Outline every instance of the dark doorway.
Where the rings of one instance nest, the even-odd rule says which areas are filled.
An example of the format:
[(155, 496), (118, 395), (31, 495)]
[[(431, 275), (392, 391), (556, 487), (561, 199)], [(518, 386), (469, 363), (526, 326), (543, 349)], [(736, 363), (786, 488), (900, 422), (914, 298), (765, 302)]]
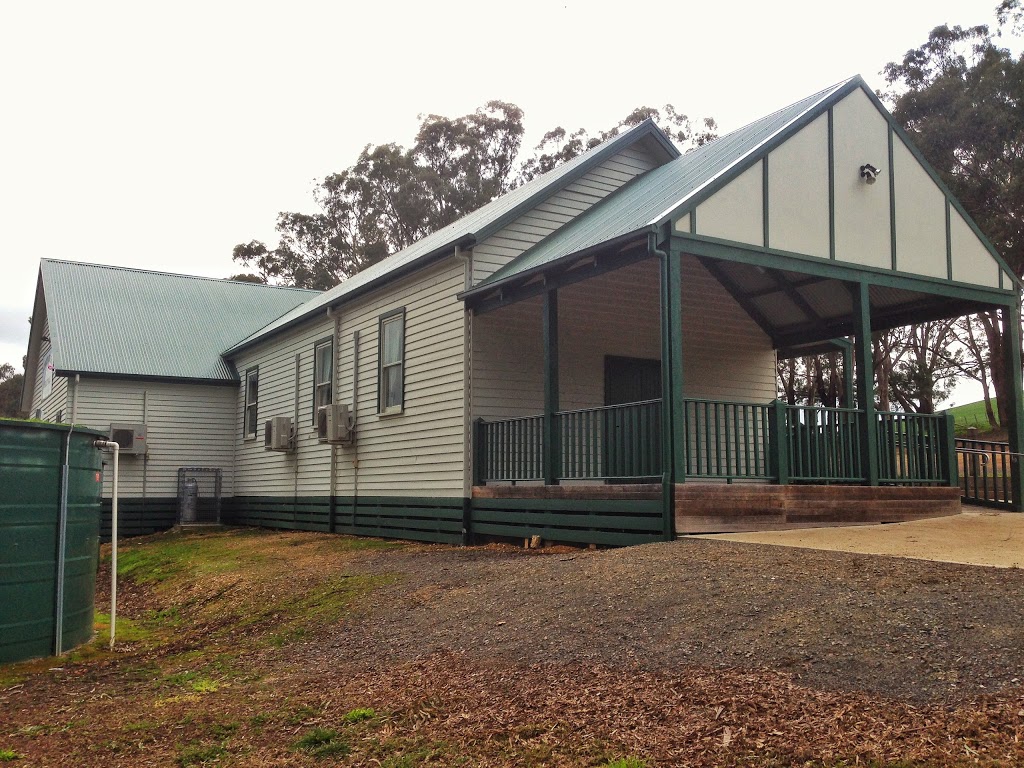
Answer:
[[(661, 434), (660, 407), (648, 406), (604, 411), (603, 474), (609, 483), (629, 483), (650, 481), (660, 474)], [(604, 365), (605, 383), (605, 405), (610, 406), (662, 399), (661, 360), (612, 356), (606, 356)]]

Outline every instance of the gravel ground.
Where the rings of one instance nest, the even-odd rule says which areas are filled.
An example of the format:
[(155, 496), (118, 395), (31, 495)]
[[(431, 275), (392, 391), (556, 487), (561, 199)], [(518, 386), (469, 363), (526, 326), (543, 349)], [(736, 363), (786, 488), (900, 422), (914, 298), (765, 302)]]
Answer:
[(564, 550), (527, 554), (510, 550), (423, 548), (373, 557), (368, 567), (402, 574), (398, 585), (377, 596), (379, 609), (332, 640), (320, 662), (332, 665), (340, 656), (389, 664), (449, 651), (519, 665), (552, 662), (595, 662), (664, 671), (680, 665), (781, 670), (804, 684), (826, 689), (860, 691), (917, 702), (948, 701), (1013, 685), (1024, 679), (1024, 571), (717, 541), (687, 539), (674, 542), (598, 552)]

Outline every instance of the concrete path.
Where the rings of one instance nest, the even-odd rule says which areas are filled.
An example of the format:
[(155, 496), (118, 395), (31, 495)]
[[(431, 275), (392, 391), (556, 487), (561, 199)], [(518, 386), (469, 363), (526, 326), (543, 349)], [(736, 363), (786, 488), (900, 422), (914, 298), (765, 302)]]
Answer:
[(717, 539), (795, 547), (893, 556), (937, 561), (1009, 568), (1024, 568), (1024, 514), (1015, 513), (980, 511), (975, 507), (958, 515), (912, 522), (877, 525), (806, 529), (781, 531), (706, 535), (699, 538)]

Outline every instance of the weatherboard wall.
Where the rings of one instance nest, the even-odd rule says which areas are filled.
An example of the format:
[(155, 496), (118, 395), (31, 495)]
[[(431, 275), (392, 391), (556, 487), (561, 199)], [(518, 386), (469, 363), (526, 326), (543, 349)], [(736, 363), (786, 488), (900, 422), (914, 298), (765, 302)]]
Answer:
[[(767, 248), (881, 270), (889, 270), (991, 288), (1000, 286), (1000, 267), (988, 249), (912, 151), (867, 94), (858, 88), (805, 126), (769, 152), (766, 158), (755, 160), (725, 184), (696, 206), (695, 212), (681, 215), (674, 224), (677, 232)], [(860, 176), (860, 167), (868, 163), (879, 170), (875, 184), (867, 184)]]
[(644, 142), (637, 142), (613, 156), (473, 248), (473, 285), (477, 284), (547, 236), (635, 177), (657, 166), (659, 162), (652, 151), (647, 149)]
[[(313, 355), (315, 343), (335, 335), (335, 319), (324, 314), (317, 320), (282, 334), (236, 356), (234, 362), (242, 378), (247, 369), (259, 366), (258, 433), (255, 438), (243, 436), (244, 388), (238, 387), (234, 412), (237, 465), (235, 495), (257, 497), (325, 497), (330, 495), (332, 457), (334, 453), (337, 496), (418, 497), (461, 497), (463, 490), (464, 410), (463, 366), (464, 310), (455, 297), (465, 284), (465, 263), (459, 259), (450, 259), (341, 306), (334, 382), (336, 402), (348, 404), (355, 414), (357, 438), (354, 446), (333, 446), (318, 441), (313, 422)], [(405, 308), (404, 409), (399, 415), (378, 414), (378, 328), (381, 315)], [(264, 450), (263, 423), (274, 416), (295, 417), (296, 357), (298, 356), (298, 399), (297, 450), (289, 453)], [(353, 337), (359, 332), (358, 348)]]
[[(560, 409), (567, 410), (604, 405), (604, 362), (606, 356), (661, 359), (658, 261), (651, 259), (571, 286), (559, 291), (559, 347)], [(775, 354), (770, 340), (726, 291), (693, 257), (684, 256), (682, 288), (685, 397), (766, 403), (775, 398)], [(541, 299), (534, 298), (473, 318), (473, 417), (496, 419), (535, 415), (543, 410), (543, 349)]]
[[(231, 387), (169, 382), (118, 380), (82, 377), (78, 385), (76, 422), (107, 433), (111, 424), (146, 424), (147, 455), (122, 455), (120, 459), (119, 496), (128, 499), (169, 499), (177, 496), (177, 471), (182, 466), (218, 467), (223, 470), (222, 495), (231, 496), (234, 464), (234, 429), (235, 389)], [(110, 498), (112, 490), (112, 475), (107, 454), (108, 467), (104, 474), (104, 498)]]
[[(48, 374), (47, 365), (49, 355), (51, 348), (49, 325), (47, 321), (43, 327), (41, 343), (35, 371), (34, 388), (29, 416), (36, 417), (38, 411), (38, 417), (46, 421), (63, 421), (69, 419), (68, 412), (68, 403), (69, 383), (67, 377)], [(48, 377), (51, 381), (50, 392), (44, 396), (43, 391), (45, 382)]]

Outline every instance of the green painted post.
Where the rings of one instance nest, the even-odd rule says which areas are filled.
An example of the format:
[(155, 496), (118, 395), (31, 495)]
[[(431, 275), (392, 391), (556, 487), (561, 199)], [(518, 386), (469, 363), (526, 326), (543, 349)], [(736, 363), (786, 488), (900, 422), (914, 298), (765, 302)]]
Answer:
[(853, 289), (856, 359), (857, 395), (859, 408), (863, 414), (863, 420), (860, 425), (862, 466), (868, 485), (875, 486), (879, 485), (878, 422), (874, 401), (874, 385), (869, 285), (864, 282), (858, 282)]
[(485, 484), (484, 472), (486, 464), (486, 446), (484, 438), (484, 420), (478, 417), (473, 423), (472, 435), (473, 445), (473, 471), (472, 473), (474, 486), (480, 486)]
[(940, 449), (945, 466), (941, 468), (945, 471), (950, 487), (959, 487), (959, 468), (956, 450), (955, 433), (955, 418), (951, 411), (944, 411), (939, 424)]
[(683, 381), (683, 338), (681, 254), (677, 252), (671, 252), (667, 260), (668, 264), (668, 326), (669, 360), (672, 387), (669, 391), (672, 414), (672, 478), (675, 483), (685, 483), (685, 454), (688, 444), (686, 432), (686, 418)]
[(770, 403), (769, 436), (770, 464), (770, 470), (778, 485), (788, 485), (790, 480), (788, 433), (786, 423), (786, 402), (777, 398)]
[(559, 409), (559, 369), (558, 334), (558, 311), (557, 290), (549, 289), (544, 293), (543, 306), (544, 360), (545, 381), (544, 386), (543, 448), (544, 460), (544, 481), (546, 485), (558, 485), (559, 473), (559, 458), (560, 452), (555, 415)]
[(843, 360), (844, 387), (843, 408), (855, 408), (854, 387), (854, 361), (853, 346), (846, 338), (836, 340), (841, 342), (843, 348), (842, 352)]
[(1000, 412), (1000, 417), (1007, 426), (1010, 455), (1012, 509), (1016, 511), (1024, 511), (1024, 474), (1021, 470), (1020, 454), (1024, 451), (1024, 411), (1022, 407), (1021, 330), (1020, 296), (1016, 296), (1012, 306), (1006, 306), (1001, 309), (1004, 339), (1004, 363), (1006, 367), (1006, 394), (1005, 399), (1009, 400), (1006, 417)]

